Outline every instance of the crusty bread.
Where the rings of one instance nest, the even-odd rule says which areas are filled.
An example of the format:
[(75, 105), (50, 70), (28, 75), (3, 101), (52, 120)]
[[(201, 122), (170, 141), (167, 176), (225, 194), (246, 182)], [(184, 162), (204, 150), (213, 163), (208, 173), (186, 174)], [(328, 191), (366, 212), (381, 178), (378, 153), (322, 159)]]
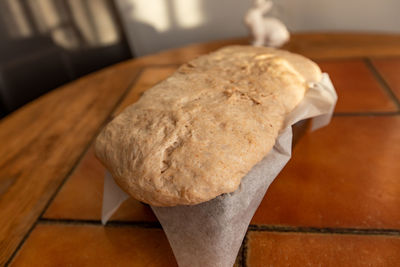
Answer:
[(238, 187), (243, 176), (270, 151), (281, 128), (286, 114), (293, 110), (302, 99), (306, 91), (308, 82), (321, 80), (321, 72), (316, 64), (301, 56), (276, 49), (246, 46), (230, 46), (193, 60), (181, 66), (173, 75), (145, 92), (138, 102), (130, 106), (107, 125), (97, 138), (95, 146), (96, 155), (110, 171), (121, 188), (138, 200), (157, 206), (191, 205), (210, 200), (224, 193), (234, 192)]

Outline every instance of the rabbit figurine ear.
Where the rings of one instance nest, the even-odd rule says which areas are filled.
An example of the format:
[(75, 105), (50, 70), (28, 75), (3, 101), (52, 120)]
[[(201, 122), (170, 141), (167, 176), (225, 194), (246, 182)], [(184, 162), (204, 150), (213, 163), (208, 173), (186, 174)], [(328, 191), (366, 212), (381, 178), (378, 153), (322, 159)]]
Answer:
[(264, 17), (265, 13), (269, 12), (273, 5), (273, 2), (268, 0), (255, 0), (254, 5), (250, 8), (246, 14), (245, 18), (245, 22), (251, 31), (253, 38), (253, 45), (258, 46), (263, 46), (280, 47), (289, 40), (290, 36), (289, 32), (284, 24), (279, 20), (275, 18), (271, 17)]
[(263, 14), (265, 14), (270, 11), (273, 5), (273, 2), (268, 0), (255, 0), (254, 2), (254, 6), (262, 11)]

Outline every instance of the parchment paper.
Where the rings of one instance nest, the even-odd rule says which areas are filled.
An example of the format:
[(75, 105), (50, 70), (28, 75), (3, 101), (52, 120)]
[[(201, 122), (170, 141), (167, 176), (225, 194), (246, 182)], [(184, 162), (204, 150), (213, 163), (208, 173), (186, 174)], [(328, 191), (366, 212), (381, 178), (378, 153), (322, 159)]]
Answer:
[[(163, 227), (178, 263), (182, 267), (233, 266), (250, 221), (263, 198), (269, 186), (289, 160), (291, 156), (292, 130), (291, 126), (301, 120), (312, 118), (312, 131), (329, 124), (337, 98), (336, 93), (328, 75), (324, 73), (322, 79), (319, 83), (311, 83), (303, 101), (287, 117), (284, 126), (279, 135), (273, 148), (264, 159), (255, 166), (242, 180), (239, 188), (234, 193), (224, 194), (207, 202), (192, 206), (158, 207), (151, 207)], [(119, 205), (129, 197), (114, 181), (108, 172), (105, 176), (102, 217), (102, 221), (104, 225)]]

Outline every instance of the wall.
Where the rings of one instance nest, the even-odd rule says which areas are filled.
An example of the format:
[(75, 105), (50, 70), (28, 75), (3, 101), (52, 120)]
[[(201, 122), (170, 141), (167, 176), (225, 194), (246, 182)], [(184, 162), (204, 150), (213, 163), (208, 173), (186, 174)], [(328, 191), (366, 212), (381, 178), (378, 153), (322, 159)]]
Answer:
[[(144, 55), (166, 49), (191, 43), (246, 36), (247, 30), (243, 23), (243, 17), (252, 2), (251, 0), (116, 0), (133, 53), (138, 56)], [(394, 0), (275, 0), (275, 7), (271, 14), (280, 18), (286, 23), (291, 31), (369, 31), (400, 32), (400, 1)]]
[(400, 33), (400, 18), (399, 14), (400, 8), (400, 1), (396, 0), (303, 0), (298, 1), (294, 0), (281, 0), (276, 2), (282, 7), (282, 17), (292, 30), (297, 31), (315, 31), (328, 30), (351, 31), (373, 31), (396, 32)]

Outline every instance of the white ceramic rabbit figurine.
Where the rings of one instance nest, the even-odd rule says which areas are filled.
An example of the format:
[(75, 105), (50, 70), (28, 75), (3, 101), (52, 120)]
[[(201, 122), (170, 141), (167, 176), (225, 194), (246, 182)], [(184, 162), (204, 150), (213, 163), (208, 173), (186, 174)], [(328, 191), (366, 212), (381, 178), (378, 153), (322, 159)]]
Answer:
[(253, 46), (261, 46), (280, 47), (290, 39), (290, 35), (285, 25), (279, 20), (275, 18), (271, 17), (264, 17), (264, 13), (265, 14), (270, 11), (273, 5), (272, 1), (266, 0), (255, 0), (253, 5), (248, 11), (245, 16), (245, 23), (250, 29), (253, 36)]

